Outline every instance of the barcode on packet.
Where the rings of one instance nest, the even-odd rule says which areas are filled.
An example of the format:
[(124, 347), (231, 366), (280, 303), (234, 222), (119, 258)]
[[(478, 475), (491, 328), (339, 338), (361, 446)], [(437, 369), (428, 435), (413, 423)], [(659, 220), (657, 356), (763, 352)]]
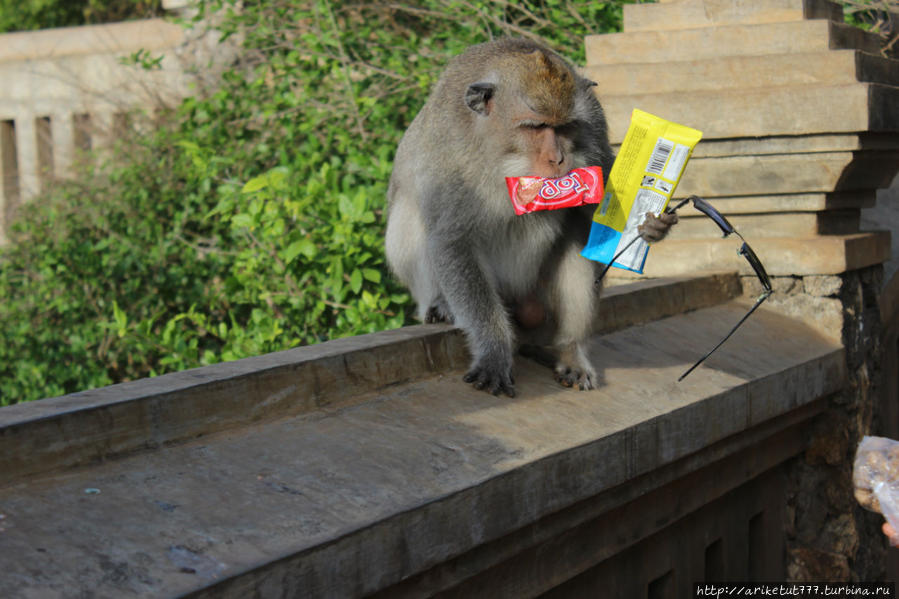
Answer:
[(661, 174), (670, 153), (674, 145), (672, 141), (667, 140), (663, 138), (659, 138), (651, 156), (647, 167), (646, 172), (658, 175)]

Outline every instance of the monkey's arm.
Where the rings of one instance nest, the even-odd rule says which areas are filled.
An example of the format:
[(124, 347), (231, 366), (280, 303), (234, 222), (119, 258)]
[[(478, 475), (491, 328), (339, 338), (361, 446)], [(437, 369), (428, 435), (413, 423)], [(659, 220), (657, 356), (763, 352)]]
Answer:
[(471, 221), (444, 211), (442, 215), (436, 215), (428, 232), (428, 252), (440, 289), (457, 326), (465, 332), (472, 355), (472, 365), (464, 380), (495, 395), (501, 392), (512, 398), (515, 394), (511, 372), (513, 360), (514, 329), (500, 296), (478, 259), (476, 240), (472, 239)]

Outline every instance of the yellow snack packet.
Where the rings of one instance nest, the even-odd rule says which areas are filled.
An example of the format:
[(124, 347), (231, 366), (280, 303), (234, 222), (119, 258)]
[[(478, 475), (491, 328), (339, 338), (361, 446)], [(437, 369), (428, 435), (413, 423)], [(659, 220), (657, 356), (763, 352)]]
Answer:
[[(610, 172), (603, 199), (595, 211), (589, 239), (582, 253), (584, 257), (608, 264), (618, 252), (638, 235), (637, 228), (643, 221), (648, 211), (658, 215), (665, 209), (675, 190), (695, 146), (703, 134), (699, 131), (655, 116), (634, 108), (629, 128)], [(612, 265), (642, 274), (649, 246), (643, 239), (637, 239)]]

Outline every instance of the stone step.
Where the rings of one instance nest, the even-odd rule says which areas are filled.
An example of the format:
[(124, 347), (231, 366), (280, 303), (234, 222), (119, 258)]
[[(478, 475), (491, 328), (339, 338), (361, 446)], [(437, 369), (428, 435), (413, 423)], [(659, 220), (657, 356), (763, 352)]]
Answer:
[(652, 4), (624, 4), (623, 21), (623, 29), (628, 32), (673, 30), (736, 24), (765, 24), (813, 19), (829, 19), (835, 21), (843, 21), (841, 5), (823, 0), (683, 0), (676, 3)]
[[(858, 269), (884, 262), (890, 255), (890, 231), (879, 231), (844, 235), (827, 235), (790, 238), (762, 237), (748, 239), (753, 249), (759, 257), (770, 276), (830, 275)], [(649, 253), (644, 271), (645, 276), (669, 276), (707, 270), (738, 269), (743, 276), (754, 274), (745, 259), (737, 254), (740, 244), (739, 239), (732, 236), (722, 239), (696, 239), (666, 240), (653, 247)]]
[[(768, 195), (715, 197), (711, 202), (718, 211), (725, 215), (740, 214), (817, 212), (837, 210), (870, 208), (876, 204), (877, 192), (872, 190), (817, 193), (774, 194)], [(689, 204), (679, 209), (679, 214), (697, 216), (701, 214)], [(683, 195), (678, 191), (678, 197)]]
[(889, 187), (893, 177), (899, 169), (899, 152), (862, 152), (794, 154), (691, 159), (676, 192), (677, 197), (686, 197), (693, 194), (705, 197), (801, 193), (818, 192), (872, 190)]
[[(775, 237), (807, 237), (817, 235), (845, 235), (859, 232), (860, 211), (856, 209), (847, 209), (822, 212), (787, 212), (727, 215), (729, 222), (747, 239)], [(679, 209), (680, 218), (679, 223), (672, 228), (668, 240), (706, 239), (716, 239), (721, 237), (722, 233), (712, 220), (691, 207)], [(713, 202), (714, 207), (718, 208), (718, 202)]]
[(825, 20), (800, 21), (752, 25), (737, 25), (667, 31), (625, 32), (585, 36), (586, 66), (617, 64), (652, 63), (721, 58), (725, 56), (770, 55), (816, 52), (832, 49), (859, 49), (871, 54), (879, 54), (883, 44), (880, 37), (849, 25)]
[(869, 150), (890, 150), (899, 151), (899, 137), (893, 133), (851, 133), (847, 134), (822, 134), (724, 139), (704, 139), (694, 149), (693, 158), (714, 157), (800, 153), (837, 152)]
[(608, 119), (611, 142), (620, 144), (629, 125), (633, 109), (637, 108), (676, 122), (697, 128), (703, 132), (703, 139), (710, 139), (836, 133), (899, 131), (899, 87), (868, 83), (857, 83), (848, 85), (813, 85), (770, 87), (755, 89), (685, 92), (660, 94), (607, 95), (598, 93)]
[(594, 66), (585, 68), (585, 75), (599, 83), (599, 93), (605, 95), (640, 93), (641, 94), (751, 88), (802, 85), (850, 84), (859, 81), (895, 85), (899, 80), (899, 61), (854, 50), (824, 50), (815, 52), (778, 55), (748, 56), (735, 56), (668, 63), (622, 64)]

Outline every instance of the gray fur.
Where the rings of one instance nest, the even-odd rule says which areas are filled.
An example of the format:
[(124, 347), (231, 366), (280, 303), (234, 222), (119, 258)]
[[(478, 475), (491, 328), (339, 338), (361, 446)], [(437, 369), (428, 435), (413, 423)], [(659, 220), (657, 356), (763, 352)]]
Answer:
[[(512, 372), (513, 355), (518, 344), (536, 342), (554, 348), (556, 377), (563, 385), (594, 388), (596, 375), (586, 355), (584, 340), (591, 334), (600, 289), (593, 287), (598, 265), (578, 255), (588, 237), (593, 207), (514, 215), (503, 178), (535, 174), (533, 162), (510, 140), (515, 135), (505, 121), (524, 93), (518, 84), (516, 61), (526, 61), (526, 55), (539, 51), (571, 71), (577, 84), (570, 121), (577, 124), (566, 128), (566, 169), (598, 164), (607, 176), (613, 160), (604, 114), (590, 83), (554, 54), (531, 41), (506, 39), (475, 46), (453, 59), (399, 144), (388, 192), (387, 259), (396, 276), (409, 287), (418, 305), (418, 316), (425, 321), (452, 321), (465, 332), (472, 356), (472, 366), (465, 380), (490, 392), (514, 395)], [(544, 324), (533, 330), (522, 331), (514, 322), (515, 307), (528, 296), (537, 297), (549, 315)]]

